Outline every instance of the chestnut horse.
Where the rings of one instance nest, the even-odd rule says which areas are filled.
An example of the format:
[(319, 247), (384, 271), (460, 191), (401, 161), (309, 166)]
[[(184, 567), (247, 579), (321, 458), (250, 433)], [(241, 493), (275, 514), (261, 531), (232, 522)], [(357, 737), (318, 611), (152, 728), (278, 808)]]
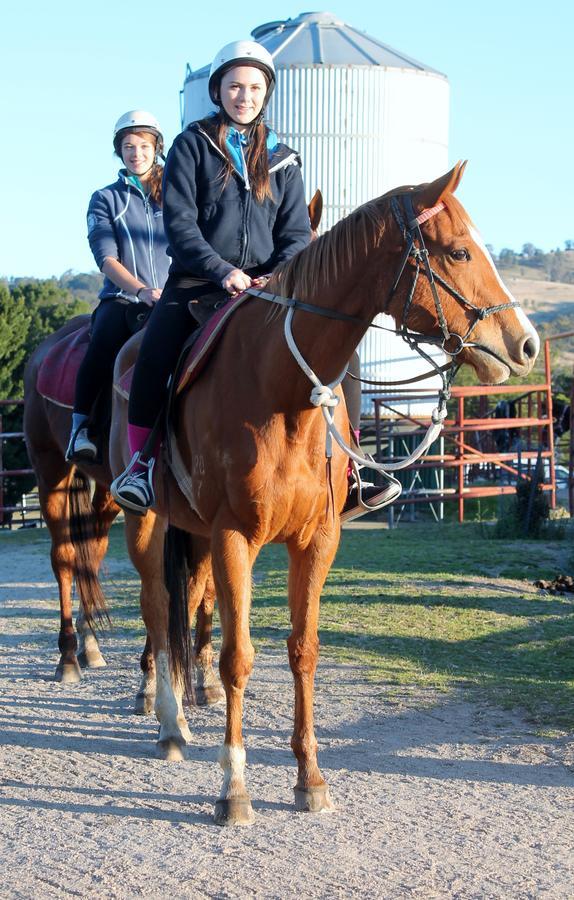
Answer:
[[(66, 461), (65, 454), (71, 427), (71, 410), (46, 399), (37, 390), (38, 368), (55, 343), (87, 322), (88, 316), (73, 319), (39, 345), (28, 362), (24, 378), (25, 392), (24, 427), (29, 458), (36, 473), (41, 511), (51, 536), (51, 563), (58, 586), (60, 607), (59, 660), (55, 675), (56, 681), (75, 682), (81, 680), (81, 667), (99, 668), (106, 665), (91, 623), (93, 610), (107, 616), (105, 600), (98, 577), (101, 564), (106, 552), (111, 525), (120, 511), (108, 490), (111, 480), (106, 440), (100, 464), (83, 463), (77, 466)], [(208, 580), (204, 596), (198, 608), (194, 660), (196, 680), (195, 702), (202, 705), (216, 703), (222, 699), (221, 685), (213, 668), (212, 619), (215, 598), (212, 581)], [(149, 637), (140, 660), (142, 678), (135, 702), (135, 714), (153, 713), (156, 687), (155, 667)], [(72, 590), (75, 582), (79, 597), (79, 609), (74, 630)], [(93, 491), (89, 479), (96, 483)]]
[[(106, 665), (91, 623), (93, 609), (106, 615), (106, 604), (99, 580), (99, 570), (107, 549), (110, 527), (120, 511), (108, 490), (111, 481), (106, 440), (102, 449), (102, 462), (98, 464), (83, 463), (76, 466), (65, 461), (65, 453), (71, 427), (71, 409), (59, 405), (42, 396), (37, 389), (38, 370), (54, 344), (86, 323), (88, 316), (73, 319), (39, 345), (28, 362), (24, 378), (25, 390), (24, 427), (29, 458), (37, 476), (40, 506), (51, 537), (51, 562), (58, 586), (60, 607), (59, 660), (54, 677), (60, 682), (78, 682), (81, 678), (81, 667), (98, 668)], [(197, 610), (194, 653), (196, 682), (194, 694), (198, 705), (218, 703), (222, 697), (221, 685), (213, 670), (212, 621), (215, 599), (212, 580), (207, 578), (204, 596)], [(135, 713), (151, 714), (155, 698), (155, 666), (148, 637), (140, 662), (143, 675), (135, 703)], [(317, 235), (323, 208), (322, 193), (317, 189), (308, 207), (313, 240)], [(80, 606), (74, 630), (72, 595), (74, 581), (78, 590)], [(95, 481), (93, 493), (88, 479)]]
[[(245, 758), (242, 730), (243, 697), (254, 659), (249, 624), (253, 565), (263, 544), (285, 542), (289, 556), (288, 598), (292, 630), (287, 642), (295, 692), (294, 726), (291, 744), (298, 766), (295, 808), (315, 811), (331, 807), (327, 786), (319, 768), (313, 718), (314, 675), (317, 662), (320, 593), (340, 541), (340, 513), (346, 496), (347, 453), (336, 444), (326, 460), (324, 417), (316, 402), (329, 405), (337, 428), (349, 442), (349, 427), (339, 387), (331, 390), (375, 315), (385, 309), (394, 317), (404, 337), (412, 343), (433, 335), (459, 363), (470, 364), (482, 382), (501, 383), (512, 375), (527, 375), (540, 349), (537, 334), (502, 283), (471, 219), (453, 195), (465, 166), (460, 164), (430, 184), (402, 188), (365, 204), (276, 271), (265, 289), (277, 299), (295, 298), (301, 305), (287, 310), (260, 297), (246, 300), (227, 326), (214, 359), (189, 391), (178, 396), (174, 437), (192, 483), (186, 499), (163, 461), (157, 464), (157, 506), (142, 517), (126, 516), (127, 545), (142, 582), (142, 612), (151, 641), (157, 672), (156, 712), (160, 721), (159, 750), (166, 756), (190, 738), (181, 703), (188, 658), (188, 617), (200, 601), (208, 575), (213, 571), (222, 627), (220, 672), (227, 698), (225, 738), (219, 758), (224, 775), (221, 793), (214, 810), (218, 824), (249, 823), (254, 817), (244, 778)], [(168, 524), (175, 528), (192, 577), (191, 586), (170, 604), (164, 581), (164, 533)], [(126, 400), (114, 392), (110, 448), (112, 470), (117, 475), (129, 461)], [(116, 362), (115, 381), (135, 362), (137, 337), (124, 346)], [(311, 383), (296, 357), (298, 353), (322, 382), (310, 402)]]

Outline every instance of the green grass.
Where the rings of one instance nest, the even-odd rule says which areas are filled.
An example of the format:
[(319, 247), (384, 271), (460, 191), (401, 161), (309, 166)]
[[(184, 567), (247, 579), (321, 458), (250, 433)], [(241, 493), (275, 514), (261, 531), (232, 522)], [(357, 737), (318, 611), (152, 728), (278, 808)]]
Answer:
[[(522, 707), (537, 726), (565, 729), (574, 727), (574, 594), (552, 596), (533, 587), (533, 581), (574, 571), (571, 534), (564, 541), (488, 540), (479, 524), (462, 525), (404, 525), (397, 529), (345, 530), (334, 566), (323, 591), (320, 631), (322, 654), (338, 660), (366, 665), (364, 674), (388, 694), (425, 689), (444, 691), (459, 688), (481, 695), (506, 708)], [(254, 569), (254, 595), (251, 622), (255, 646), (282, 646), (290, 630), (286, 596), (286, 549), (274, 545), (264, 548)], [(131, 633), (143, 633), (137, 606), (137, 587), (128, 564), (105, 583), (116, 627)], [(2, 549), (23, 545), (36, 552), (48, 553), (46, 531), (0, 535)], [(113, 528), (109, 555), (116, 560), (126, 559), (121, 527)]]

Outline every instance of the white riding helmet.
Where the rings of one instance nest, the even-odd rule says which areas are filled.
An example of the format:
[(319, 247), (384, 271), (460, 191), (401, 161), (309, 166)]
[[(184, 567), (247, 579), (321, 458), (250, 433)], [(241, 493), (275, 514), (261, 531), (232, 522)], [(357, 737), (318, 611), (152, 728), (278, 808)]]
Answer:
[(143, 131), (148, 132), (156, 136), (156, 157), (164, 158), (164, 146), (163, 137), (159, 123), (155, 117), (148, 111), (135, 109), (126, 112), (119, 118), (114, 127), (113, 140), (114, 149), (117, 155), (121, 157), (121, 140), (125, 134), (135, 131)]
[(145, 130), (157, 135), (161, 135), (161, 128), (156, 118), (150, 112), (143, 110), (137, 109), (135, 110), (130, 110), (122, 115), (115, 124), (113, 136), (115, 139), (119, 132), (129, 129)]
[(220, 100), (217, 92), (217, 88), (222, 77), (227, 70), (237, 65), (249, 65), (261, 69), (267, 77), (268, 88), (264, 102), (265, 107), (275, 87), (276, 75), (275, 68), (271, 54), (262, 44), (254, 41), (247, 40), (228, 43), (216, 55), (211, 65), (208, 86), (210, 98), (215, 105), (220, 105)]

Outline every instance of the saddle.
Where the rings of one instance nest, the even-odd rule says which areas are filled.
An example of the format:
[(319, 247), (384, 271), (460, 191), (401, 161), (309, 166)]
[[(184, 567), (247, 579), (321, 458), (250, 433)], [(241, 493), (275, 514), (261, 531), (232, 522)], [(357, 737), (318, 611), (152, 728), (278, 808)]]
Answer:
[[(206, 366), (214, 351), (221, 337), (230, 318), (242, 303), (249, 299), (250, 295), (245, 292), (229, 299), (220, 306), (212, 310), (207, 321), (191, 334), (184, 346), (177, 366), (172, 396), (178, 395), (188, 389), (199, 376)], [(124, 399), (128, 399), (132, 383), (134, 367), (132, 365), (121, 377), (119, 381), (114, 383), (114, 388)], [(197, 316), (196, 309), (192, 306), (190, 311), (193, 316)]]
[(40, 365), (37, 378), (37, 391), (45, 398), (58, 405), (70, 408), (74, 407), (76, 377), (81, 363), (85, 355), (90, 337), (90, 318), (85, 316), (85, 321), (75, 330), (69, 333), (56, 342)]
[[(41, 396), (58, 405), (73, 409), (75, 397), (75, 388), (78, 371), (83, 360), (90, 340), (91, 316), (85, 316), (77, 328), (57, 341), (48, 353), (39, 368), (37, 379), (37, 389)], [(152, 309), (142, 303), (126, 303), (125, 320), (129, 331), (134, 334), (144, 326)]]

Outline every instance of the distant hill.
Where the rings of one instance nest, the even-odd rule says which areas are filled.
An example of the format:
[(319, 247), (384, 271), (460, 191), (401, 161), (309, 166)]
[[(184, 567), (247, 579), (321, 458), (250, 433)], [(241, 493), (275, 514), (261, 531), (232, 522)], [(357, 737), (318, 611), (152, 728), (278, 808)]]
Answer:
[[(526, 313), (536, 326), (543, 340), (551, 335), (574, 331), (574, 284), (557, 282), (516, 276), (509, 276), (501, 269), (501, 276), (511, 292), (521, 303)], [(564, 370), (571, 378), (574, 365), (574, 337), (551, 342), (553, 375)]]

